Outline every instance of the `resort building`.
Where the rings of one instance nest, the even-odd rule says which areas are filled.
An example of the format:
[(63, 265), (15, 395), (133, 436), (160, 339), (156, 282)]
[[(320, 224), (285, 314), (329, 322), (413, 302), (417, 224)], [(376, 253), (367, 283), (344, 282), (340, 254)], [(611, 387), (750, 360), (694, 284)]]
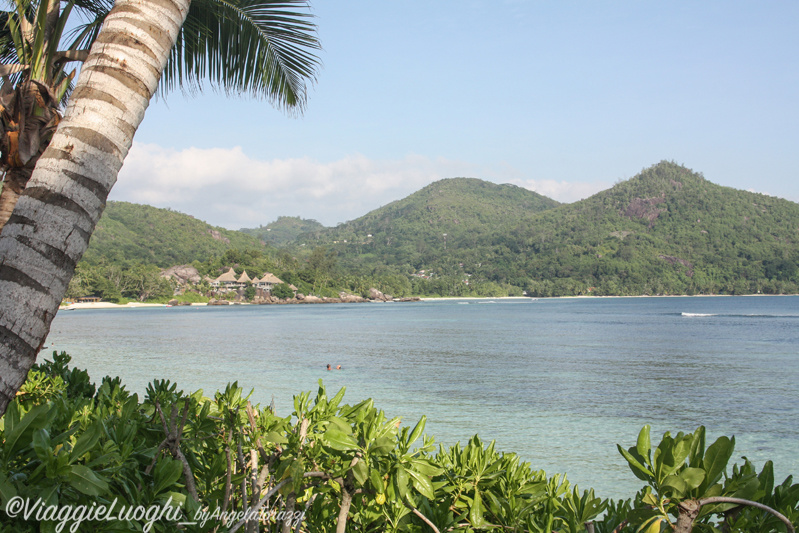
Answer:
[[(260, 278), (256, 277), (251, 279), (245, 271), (241, 275), (237, 277), (233, 268), (230, 268), (227, 272), (221, 275), (217, 278), (209, 281), (210, 286), (220, 292), (225, 292), (246, 287), (247, 283), (251, 283), (255, 288), (259, 290), (260, 295), (270, 294), (274, 286), (284, 282), (278, 278), (274, 274), (267, 272)], [(296, 294), (297, 288), (292, 285), (288, 285)]]
[(276, 285), (284, 282), (278, 278), (274, 274), (266, 272), (261, 279), (255, 278), (257, 279), (252, 280), (253, 285), (259, 288), (271, 293), (272, 288)]
[(221, 275), (216, 279), (211, 281), (210, 284), (215, 289), (223, 291), (234, 290), (245, 287), (247, 283), (251, 283), (251, 280), (245, 270), (237, 279), (234, 269), (230, 268), (227, 272)]

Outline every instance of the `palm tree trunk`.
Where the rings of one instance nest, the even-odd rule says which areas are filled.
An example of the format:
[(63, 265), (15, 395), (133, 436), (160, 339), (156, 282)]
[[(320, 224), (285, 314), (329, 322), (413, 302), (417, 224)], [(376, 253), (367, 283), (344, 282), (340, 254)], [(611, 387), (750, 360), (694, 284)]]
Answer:
[(8, 170), (5, 177), (0, 195), (0, 233), (11, 215), (16, 204), (30, 177), (33, 169), (25, 167), (15, 167)]
[(49, 147), (42, 156), (0, 237), (0, 416), (4, 413), (26, 376), (44, 342), (77, 263), (85, 251), (94, 228), (102, 213), (108, 196), (151, 98), (188, 10), (190, 0), (118, 0), (106, 19), (103, 28), (82, 69), (68, 108)]

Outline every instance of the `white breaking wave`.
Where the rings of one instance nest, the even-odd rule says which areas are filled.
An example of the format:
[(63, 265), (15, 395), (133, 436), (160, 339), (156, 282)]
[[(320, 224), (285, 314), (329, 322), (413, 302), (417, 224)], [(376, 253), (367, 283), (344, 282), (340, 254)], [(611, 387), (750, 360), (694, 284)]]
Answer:
[(717, 316), (717, 314), (697, 313), (690, 313), (682, 312), (681, 315), (687, 317), (708, 317)]

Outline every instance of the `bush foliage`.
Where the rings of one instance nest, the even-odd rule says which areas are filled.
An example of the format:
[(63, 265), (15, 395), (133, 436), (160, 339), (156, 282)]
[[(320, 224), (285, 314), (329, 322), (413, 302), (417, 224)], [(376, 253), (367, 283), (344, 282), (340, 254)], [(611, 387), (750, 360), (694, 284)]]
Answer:
[[(735, 441), (724, 436), (705, 448), (704, 427), (691, 434), (666, 435), (654, 449), (646, 426), (633, 448), (620, 448), (632, 471), (646, 485), (632, 498), (620, 501), (603, 500), (591, 490), (581, 491), (560, 475), (549, 477), (512, 453), (502, 453), (476, 436), (463, 445), (436, 448), (432, 438), (424, 435), (424, 417), (413, 427), (402, 426), (398, 419), (389, 419), (368, 399), (352, 405), (344, 403), (344, 389), (330, 398), (321, 382), (316, 394), (298, 394), (291, 415), (279, 416), (271, 407), (253, 406), (236, 382), (208, 398), (200, 391), (187, 395), (169, 381), (152, 381), (142, 399), (128, 391), (118, 378), (106, 378), (96, 387), (85, 371), (68, 368), (69, 355), (53, 353), (53, 360), (37, 365), (0, 423), (0, 501), (4, 509), (15, 496), (62, 508), (113, 504), (118, 509), (172, 505), (169, 518), (105, 520), (60, 524), (55, 515), (42, 522), (0, 512), (3, 532), (49, 531), (80, 525), (80, 531), (141, 531), (149, 524), (154, 532), (176, 531), (175, 515), (184, 531), (426, 532), (433, 531), (635, 532), (679, 531), (684, 507), (700, 505), (693, 527), (702, 531), (786, 532), (787, 526), (775, 515), (757, 508), (712, 501), (708, 498), (747, 498), (777, 510), (794, 523), (799, 519), (799, 487), (789, 478), (778, 484), (770, 462), (758, 473), (750, 462), (728, 468)], [(242, 521), (230, 514), (263, 509), (262, 521)]]

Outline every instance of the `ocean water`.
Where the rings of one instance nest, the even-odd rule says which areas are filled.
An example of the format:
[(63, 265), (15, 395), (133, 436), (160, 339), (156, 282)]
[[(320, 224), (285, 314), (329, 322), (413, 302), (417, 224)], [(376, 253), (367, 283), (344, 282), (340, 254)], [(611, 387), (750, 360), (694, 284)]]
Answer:
[[(495, 439), (499, 450), (517, 453), (525, 460), (551, 474), (565, 471), (572, 482), (606, 497), (630, 497), (641, 485), (618, 453), (616, 443), (632, 447), (643, 424), (652, 424), (653, 442), (665, 431), (691, 431), (704, 424), (711, 439), (726, 434), (736, 436), (735, 461), (744, 455), (759, 465), (772, 458), (778, 478), (799, 473), (799, 297), (742, 297), (449, 300), (412, 303), (150, 308), (60, 311), (53, 323), (46, 352), (67, 350), (75, 365), (88, 369), (96, 382), (104, 375), (121, 376), (130, 389), (141, 393), (153, 378), (168, 378), (188, 392), (203, 388), (207, 395), (233, 381), (254, 392), (253, 399), (263, 404), (274, 401), (279, 414), (290, 414), (293, 394), (316, 389), (321, 378), (330, 393), (347, 386), (346, 403), (374, 397), (375, 405), (412, 426), (422, 414), (428, 416), (427, 433), (447, 445), (478, 434), (486, 442)], [(326, 371), (326, 365), (343, 365), (340, 371)]]

